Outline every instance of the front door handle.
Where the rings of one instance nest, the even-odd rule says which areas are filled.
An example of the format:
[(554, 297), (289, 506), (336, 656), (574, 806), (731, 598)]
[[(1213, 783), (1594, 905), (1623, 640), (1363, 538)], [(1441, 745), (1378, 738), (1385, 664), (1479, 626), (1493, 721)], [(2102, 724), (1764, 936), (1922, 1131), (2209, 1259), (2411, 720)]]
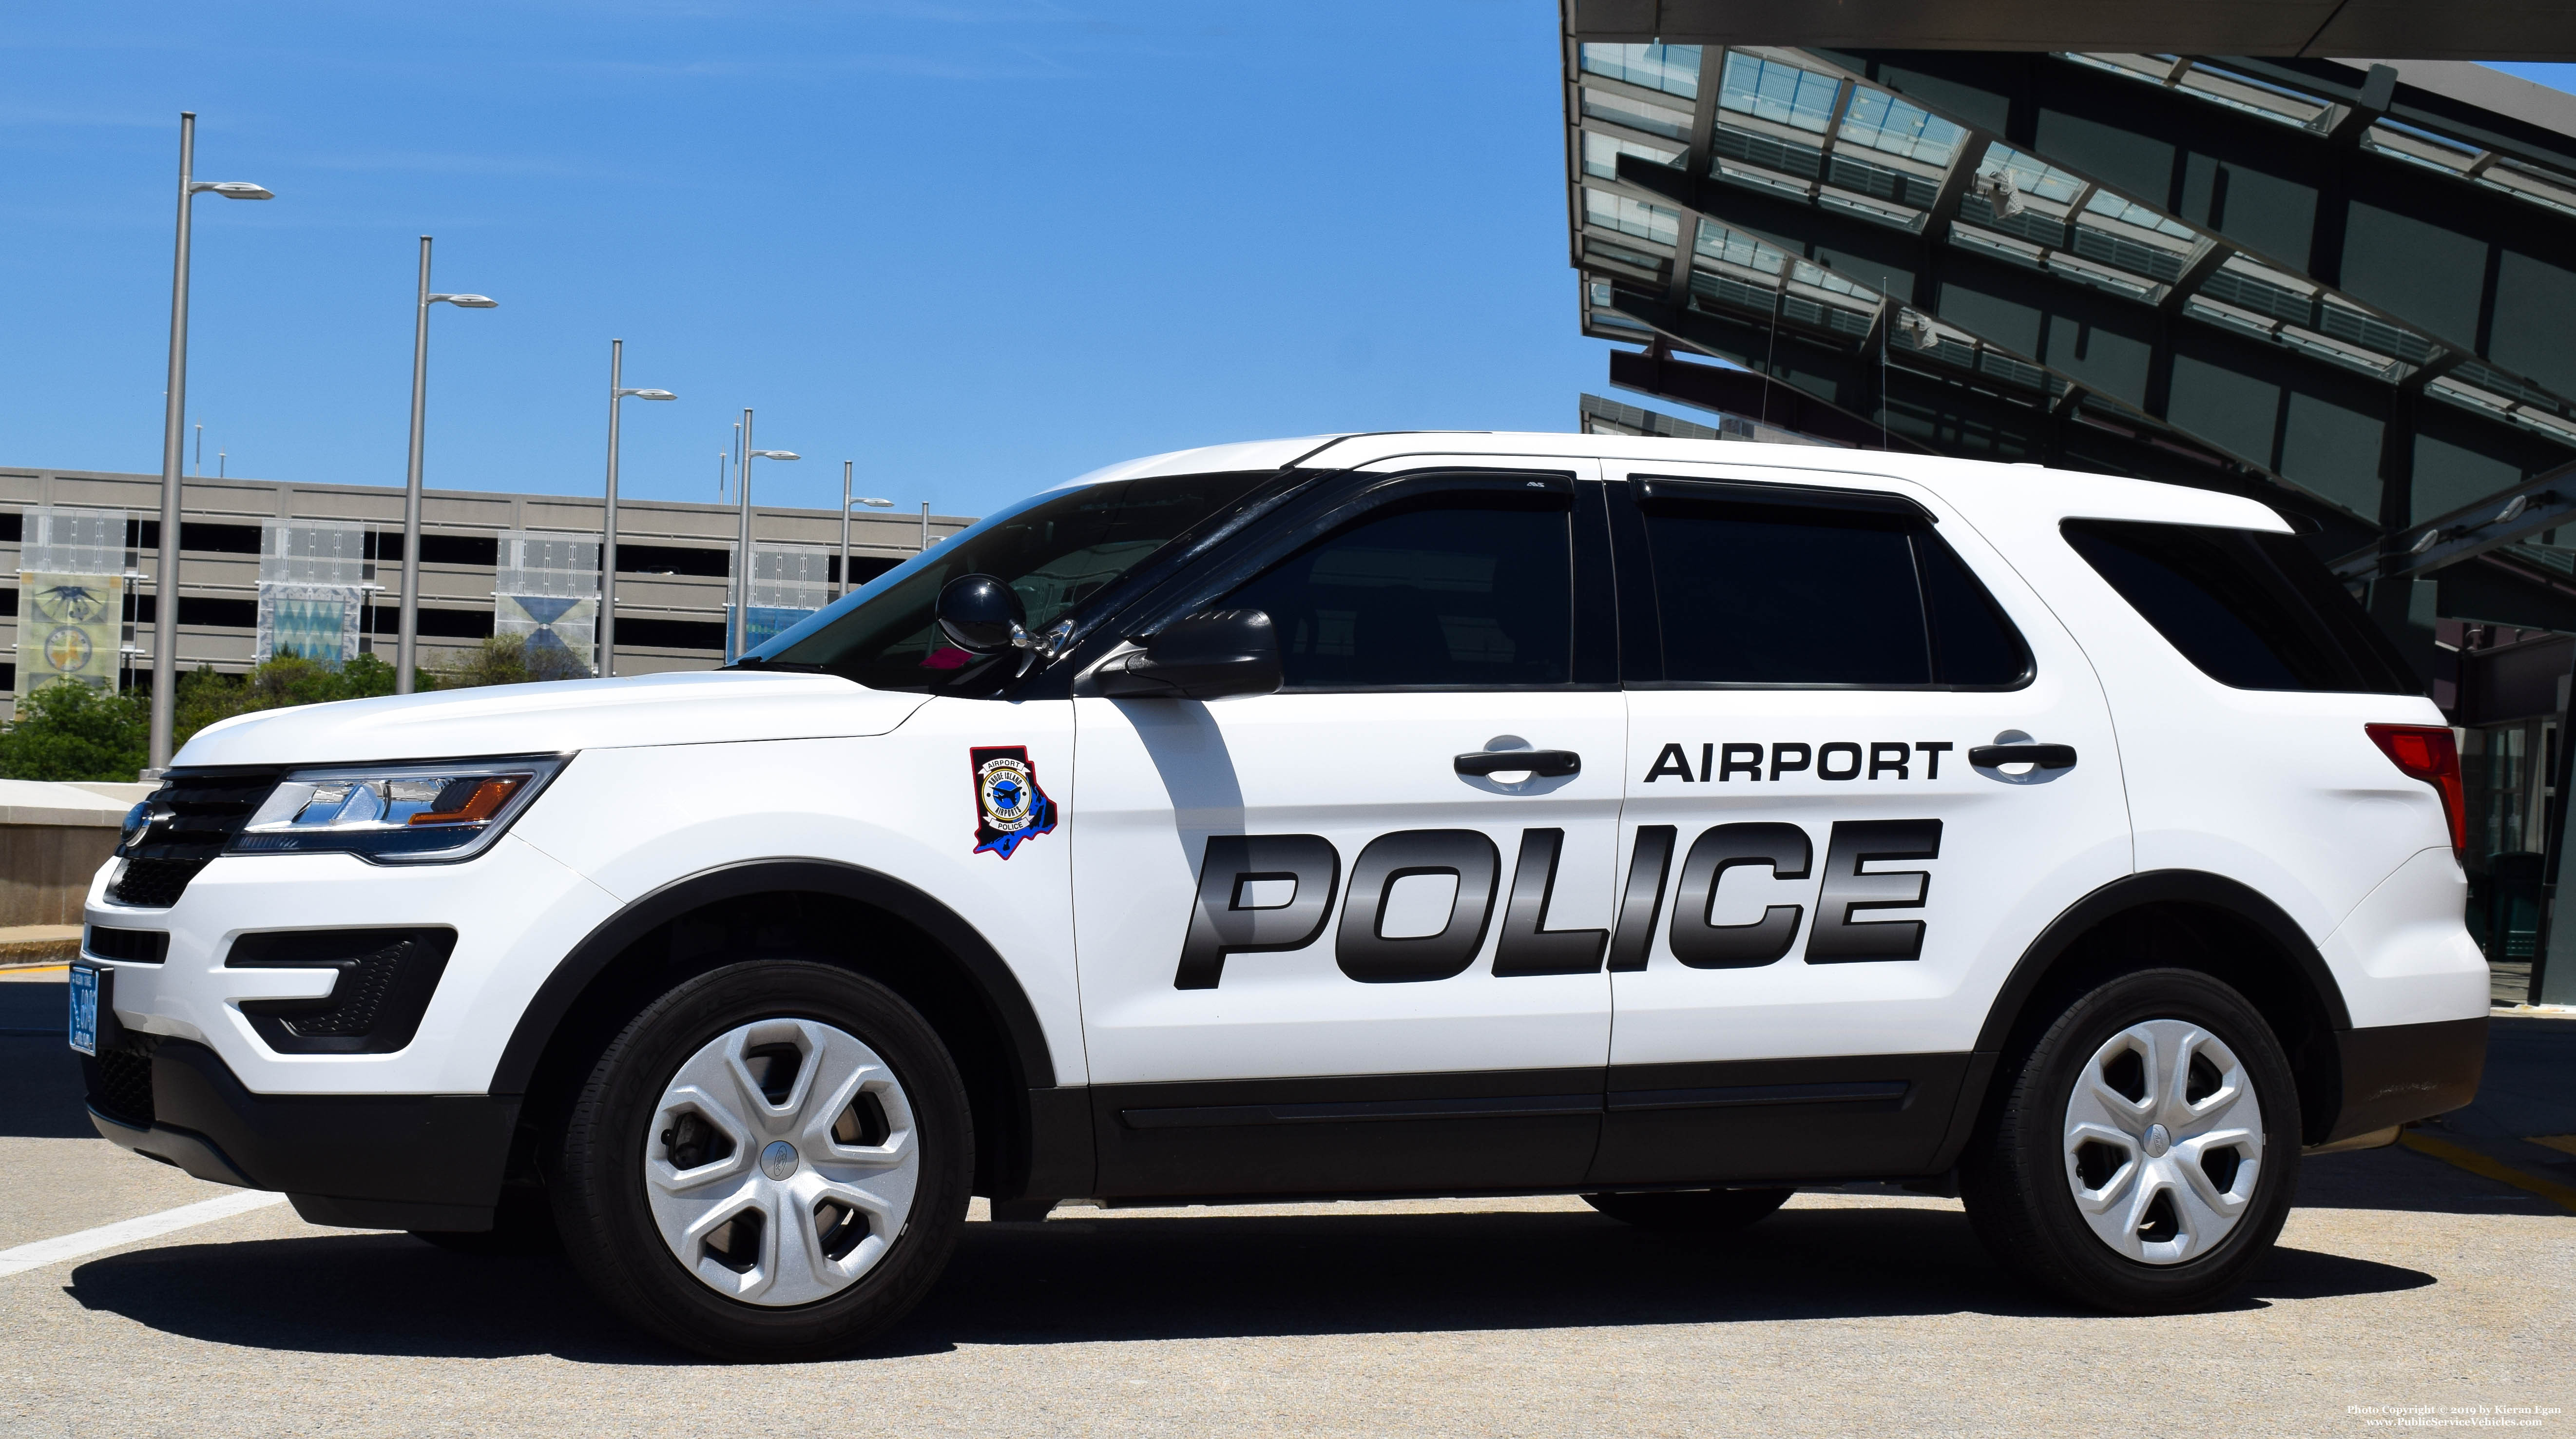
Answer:
[(1526, 771), (1537, 777), (1561, 777), (1579, 774), (1581, 765), (1579, 753), (1567, 750), (1532, 750), (1475, 752), (1456, 755), (1453, 762), (1456, 774), (1467, 776), (1487, 776), (1500, 772)]
[(2062, 744), (2020, 743), (1977, 746), (1968, 751), (1969, 761), (1973, 767), (1987, 768), (2016, 763), (2029, 763), (2040, 769), (2058, 770), (2071, 768), (2077, 763), (2077, 754), (2073, 746)]

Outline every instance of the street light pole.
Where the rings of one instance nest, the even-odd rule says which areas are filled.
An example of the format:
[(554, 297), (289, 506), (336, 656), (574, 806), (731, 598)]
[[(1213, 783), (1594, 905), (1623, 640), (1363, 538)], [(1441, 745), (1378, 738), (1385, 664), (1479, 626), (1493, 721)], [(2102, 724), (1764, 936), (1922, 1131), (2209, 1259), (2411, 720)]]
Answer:
[(405, 506), (404, 550), (401, 577), (402, 596), (399, 610), (396, 694), (413, 693), (417, 646), (418, 588), (423, 492), (423, 461), (428, 314), (431, 303), (446, 302), (462, 308), (496, 308), (498, 303), (480, 295), (430, 292), (432, 236), (420, 236), (414, 361)]
[(209, 191), (229, 199), (270, 199), (273, 192), (250, 182), (198, 182), (193, 179), (194, 112), (182, 112), (171, 329), (166, 390), (159, 548), (155, 579), (156, 594), (152, 690), (148, 736), (148, 763), (155, 772), (168, 768), (173, 751), (180, 554), (182, 433), (184, 425), (192, 202), (194, 195)]
[(596, 629), (601, 676), (614, 675), (615, 611), (615, 578), (617, 571), (617, 512), (619, 489), (620, 400), (629, 397), (666, 401), (678, 398), (673, 392), (659, 389), (628, 389), (621, 386), (622, 339), (612, 339), (610, 405), (603, 549), (601, 555), (601, 591)]
[(739, 660), (748, 631), (747, 620), (750, 581), (751, 517), (749, 502), (749, 454), (753, 416), (753, 410), (746, 407), (737, 429), (736, 489), (739, 508), (738, 537), (733, 579), (734, 601), (729, 619), (726, 660), (729, 665)]
[(727, 663), (738, 662), (747, 647), (752, 558), (752, 513), (750, 505), (750, 462), (757, 457), (792, 462), (802, 457), (792, 451), (755, 449), (753, 438), (753, 410), (746, 408), (740, 423), (741, 453), (736, 477), (740, 506), (740, 517), (734, 580), (734, 600), (728, 636)]
[(844, 487), (844, 501), (841, 514), (842, 536), (841, 559), (841, 597), (846, 597), (852, 587), (850, 580), (850, 549), (851, 527), (850, 512), (854, 507), (889, 508), (894, 502), (888, 499), (863, 497), (854, 499), (851, 495), (851, 462), (845, 462)]

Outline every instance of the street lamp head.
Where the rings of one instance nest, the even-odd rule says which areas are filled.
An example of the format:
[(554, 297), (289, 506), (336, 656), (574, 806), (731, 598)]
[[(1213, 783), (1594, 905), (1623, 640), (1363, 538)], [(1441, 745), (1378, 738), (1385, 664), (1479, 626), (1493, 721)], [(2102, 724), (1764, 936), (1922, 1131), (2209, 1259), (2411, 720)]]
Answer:
[(249, 182), (195, 182), (190, 185), (191, 192), (211, 192), (228, 199), (245, 200), (266, 200), (274, 198), (273, 192), (257, 184)]
[(644, 389), (626, 389), (619, 392), (620, 396), (631, 396), (650, 401), (672, 401), (678, 398), (675, 392), (662, 389), (648, 388)]
[(895, 503), (890, 499), (878, 498), (859, 498), (852, 501), (853, 504), (870, 507), (889, 508)]
[(428, 297), (430, 303), (447, 302), (462, 308), (497, 308), (497, 302), (485, 296), (474, 294), (433, 294)]
[(751, 457), (788, 461), (793, 461), (802, 458), (797, 453), (779, 450), (754, 450), (749, 452)]

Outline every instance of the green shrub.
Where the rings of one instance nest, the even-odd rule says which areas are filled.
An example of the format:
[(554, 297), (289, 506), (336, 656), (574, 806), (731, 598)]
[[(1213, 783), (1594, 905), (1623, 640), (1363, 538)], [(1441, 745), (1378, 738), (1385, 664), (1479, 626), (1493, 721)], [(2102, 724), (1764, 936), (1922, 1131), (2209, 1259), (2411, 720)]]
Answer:
[(16, 719), (0, 729), (0, 777), (29, 780), (133, 782), (148, 758), (149, 696), (139, 692), (110, 694), (70, 681), (42, 685), (34, 694), (18, 699)]
[[(283, 656), (261, 664), (245, 675), (224, 675), (205, 665), (179, 679), (174, 717), (174, 744), (181, 747), (198, 731), (218, 721), (241, 714), (302, 705), (393, 694), (396, 668), (374, 654), (359, 654), (338, 670), (298, 656)], [(435, 688), (433, 681), (416, 671), (416, 688)]]
[(434, 671), (440, 689), (590, 678), (590, 673), (580, 659), (558, 645), (530, 647), (523, 636), (498, 634), (484, 638), (477, 648)]

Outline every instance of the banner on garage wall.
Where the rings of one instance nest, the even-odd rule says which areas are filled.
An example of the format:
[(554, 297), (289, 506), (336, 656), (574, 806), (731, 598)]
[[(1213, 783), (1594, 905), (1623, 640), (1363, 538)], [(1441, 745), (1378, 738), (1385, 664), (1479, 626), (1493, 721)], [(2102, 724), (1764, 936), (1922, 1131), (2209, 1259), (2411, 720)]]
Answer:
[(23, 697), (42, 685), (66, 680), (111, 693), (118, 689), (123, 621), (123, 577), (22, 571), (16, 692)]
[(831, 599), (830, 569), (833, 551), (820, 546), (754, 544), (749, 602), (744, 618), (745, 651), (756, 648), (823, 608)]
[(260, 584), (254, 660), (259, 663), (286, 656), (299, 657), (338, 670), (359, 652), (361, 614), (367, 591), (356, 585), (265, 583)]
[(495, 634), (522, 636), (530, 666), (541, 673), (597, 674), (596, 643), (600, 587), (598, 542), (556, 533), (512, 531), (499, 536), (495, 582)]
[(42, 684), (68, 679), (109, 693), (118, 689), (125, 629), (125, 578), (133, 567), (128, 513), (125, 509), (40, 505), (22, 511), (19, 565), (20, 597), (16, 659), (16, 693), (26, 695)]
[(365, 555), (366, 531), (362, 525), (330, 521), (288, 520), (263, 523), (254, 654), (255, 663), (293, 655), (338, 670), (359, 652), (363, 610), (371, 592)]

